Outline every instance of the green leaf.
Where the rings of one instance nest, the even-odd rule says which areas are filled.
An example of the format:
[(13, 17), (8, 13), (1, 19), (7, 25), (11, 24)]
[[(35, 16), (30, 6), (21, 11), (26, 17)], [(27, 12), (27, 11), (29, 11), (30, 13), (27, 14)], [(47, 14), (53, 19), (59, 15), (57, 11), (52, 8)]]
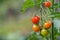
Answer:
[(32, 8), (34, 5), (34, 4), (32, 0), (26, 0), (23, 5), (22, 8), (22, 12), (25, 12), (29, 6), (30, 7)]
[(34, 3), (31, 1), (29, 5), (31, 8), (34, 7)]
[(39, 8), (40, 6), (40, 4), (41, 0), (36, 0), (36, 4)]
[(22, 10), (23, 12), (28, 8), (29, 4), (30, 1), (26, 0), (28, 1), (24, 2), (23, 7), (22, 5)]
[(60, 7), (57, 2), (56, 4), (55, 2), (54, 7), (55, 8), (60, 8)]
[(60, 12), (55, 12), (55, 13), (48, 16), (49, 17), (54, 18), (58, 17), (59, 19), (60, 15)]
[[(60, 4), (59, 6), (58, 3), (55, 3), (54, 6), (54, 8), (60, 8)], [(53, 7), (49, 7), (50, 11), (52, 8)]]
[(55, 3), (54, 6), (58, 6), (58, 3)]

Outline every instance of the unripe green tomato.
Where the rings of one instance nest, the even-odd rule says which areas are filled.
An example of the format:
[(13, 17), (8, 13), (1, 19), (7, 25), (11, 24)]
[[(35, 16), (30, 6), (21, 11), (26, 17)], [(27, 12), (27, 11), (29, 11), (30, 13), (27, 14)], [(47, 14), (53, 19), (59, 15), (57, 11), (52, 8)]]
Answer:
[(43, 29), (41, 31), (41, 35), (43, 36), (47, 36), (49, 32), (47, 31), (49, 30)]

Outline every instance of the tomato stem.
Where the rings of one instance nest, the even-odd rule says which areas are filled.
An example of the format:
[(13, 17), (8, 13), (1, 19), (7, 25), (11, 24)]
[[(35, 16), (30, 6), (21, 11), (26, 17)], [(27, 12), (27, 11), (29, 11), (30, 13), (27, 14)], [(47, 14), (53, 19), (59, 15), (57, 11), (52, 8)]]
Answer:
[[(52, 40), (54, 40), (54, 23), (52, 22)], [(54, 13), (54, 0), (52, 0), (52, 13)], [(54, 18), (52, 18), (52, 21), (53, 21)]]
[(40, 10), (41, 14), (40, 12), (41, 16), (41, 26), (43, 27), (43, 4), (44, 0), (42, 0), (41, 4), (42, 6), (39, 7), (41, 8)]

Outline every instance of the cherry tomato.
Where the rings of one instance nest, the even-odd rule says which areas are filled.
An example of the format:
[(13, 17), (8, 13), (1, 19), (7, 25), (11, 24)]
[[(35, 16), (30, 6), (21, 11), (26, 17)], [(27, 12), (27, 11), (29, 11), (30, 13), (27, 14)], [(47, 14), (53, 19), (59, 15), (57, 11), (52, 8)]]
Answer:
[(36, 16), (38, 19), (39, 20), (40, 20), (40, 16), (36, 15)]
[(52, 24), (51, 21), (46, 21), (48, 22), (44, 23), (44, 28), (48, 29), (51, 28)]
[(45, 2), (44, 3), (45, 8), (46, 7), (50, 7), (51, 6), (51, 2), (49, 1)]
[(41, 35), (43, 36), (47, 36), (48, 34), (48, 30), (44, 29), (41, 30)]
[(39, 25), (35, 25), (35, 23), (32, 27), (33, 31), (37, 32), (41, 30), (39, 29), (41, 29)]
[(39, 22), (40, 18), (37, 14), (35, 17), (32, 17), (32, 22), (35, 24)]

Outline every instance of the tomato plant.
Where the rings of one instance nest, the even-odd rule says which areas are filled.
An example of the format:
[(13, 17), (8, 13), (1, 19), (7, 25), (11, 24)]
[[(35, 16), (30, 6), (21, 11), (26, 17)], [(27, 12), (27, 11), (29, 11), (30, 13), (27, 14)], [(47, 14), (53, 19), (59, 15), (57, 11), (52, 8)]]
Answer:
[[(33, 31), (38, 32), (39, 30), (42, 36), (47, 36), (49, 32), (48, 31), (50, 31), (51, 29), (50, 30), (46, 30), (52, 27), (52, 31), (51, 32), (52, 32), (52, 34), (50, 33), (51, 35), (50, 36), (52, 35), (51, 39), (52, 38), (52, 40), (54, 40), (54, 31), (53, 30), (54, 30), (54, 25), (53, 25), (53, 22), (50, 21), (47, 21), (45, 22), (45, 20), (47, 20), (51, 18), (53, 21), (54, 17), (58, 17), (58, 16), (60, 17), (60, 14), (59, 14), (60, 12), (58, 14), (56, 13), (58, 11), (54, 10), (54, 8), (60, 7), (60, 6), (59, 6), (58, 5), (56, 6), (56, 4), (54, 4), (54, 0), (50, 0), (48, 1), (48, 0), (34, 0), (34, 1), (29, 0), (30, 2), (29, 2), (28, 6), (31, 6), (31, 9), (32, 7), (39, 6), (39, 10), (40, 10), (41, 22), (39, 22), (40, 21), (40, 17), (39, 16), (34, 16), (32, 17), (32, 22), (34, 25), (32, 26)], [(36, 23), (41, 23), (41, 26), (42, 28), (40, 28), (39, 24)], [(32, 6), (32, 4), (34, 5)], [(49, 13), (51, 13), (50, 15)], [(43, 30), (42, 28), (44, 28)], [(28, 0), (27, 0), (28, 1)], [(27, 3), (27, 2), (26, 2)], [(32, 3), (31, 2), (32, 2)], [(24, 7), (24, 6), (23, 6)], [(27, 7), (28, 8), (28, 7)], [(48, 9), (48, 10), (47, 10)], [(56, 11), (56, 12), (55, 11)], [(53, 14), (54, 13), (54, 14)], [(55, 13), (56, 13), (56, 14)], [(41, 30), (40, 30), (41, 29)], [(31, 40), (32, 40), (32, 39)]]

